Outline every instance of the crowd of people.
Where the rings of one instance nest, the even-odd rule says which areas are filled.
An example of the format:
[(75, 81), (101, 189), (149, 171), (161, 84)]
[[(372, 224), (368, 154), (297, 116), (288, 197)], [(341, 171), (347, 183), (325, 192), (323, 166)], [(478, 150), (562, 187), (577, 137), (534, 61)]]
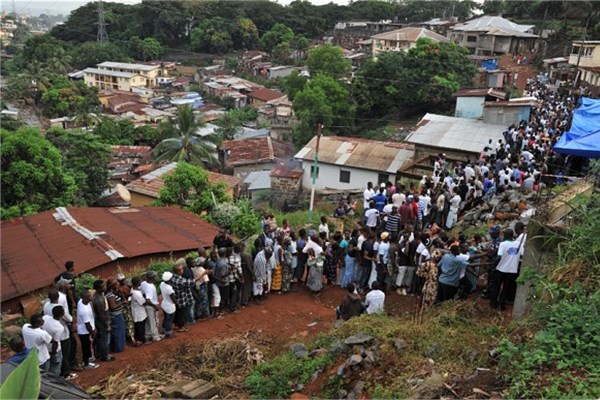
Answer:
[[(386, 295), (414, 296), (418, 310), (452, 299), (465, 299), (477, 290), (479, 277), (487, 281), (483, 295), (493, 308), (503, 309), (515, 298), (516, 282), (526, 242), (525, 224), (516, 221), (509, 230), (493, 225), (486, 234), (469, 237), (453, 229), (463, 213), (507, 191), (529, 191), (557, 182), (544, 179), (547, 174), (568, 174), (570, 161), (552, 153), (551, 146), (566, 129), (576, 99), (551, 92), (537, 81), (528, 81), (527, 94), (538, 98), (542, 107), (532, 109), (531, 119), (509, 127), (500, 141), (484, 146), (478, 160), (450, 163), (443, 153), (435, 160), (432, 175), (410, 184), (383, 182), (376, 186), (369, 182), (363, 196), (363, 214), (355, 226), (344, 225), (345, 217), (361, 213), (351, 201), (341, 202), (330, 217), (324, 215), (314, 229), (293, 229), (285, 219), (280, 227), (271, 213), (264, 214), (261, 232), (250, 252), (242, 241), (237, 243), (223, 230), (214, 238), (212, 249), (199, 248), (197, 257), (177, 259), (172, 269), (159, 275), (155, 270), (128, 279), (122, 274), (92, 283), (94, 287), (75, 293), (75, 264), (69, 261), (49, 292), (41, 314), (36, 314), (23, 326), (22, 335), (11, 339), (10, 345), (16, 354), (8, 361), (21, 362), (32, 348), (38, 348), (38, 362), (42, 368), (68, 379), (76, 377), (75, 370), (98, 368), (99, 362), (109, 362), (129, 344), (135, 347), (173, 337), (189, 330), (189, 325), (206, 318), (222, 318), (227, 313), (235, 313), (252, 304), (260, 304), (272, 293), (284, 294), (302, 287), (317, 295), (328, 285), (338, 285), (348, 291), (337, 310), (337, 317), (346, 320), (362, 313), (383, 313)], [(78, 363), (76, 334), (79, 338), (82, 363)]]

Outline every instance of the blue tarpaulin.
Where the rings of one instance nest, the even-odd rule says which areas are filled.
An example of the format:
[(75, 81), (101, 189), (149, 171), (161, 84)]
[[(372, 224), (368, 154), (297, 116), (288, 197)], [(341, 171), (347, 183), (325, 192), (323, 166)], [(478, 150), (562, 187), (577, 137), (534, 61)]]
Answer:
[(580, 105), (574, 112), (570, 131), (564, 133), (553, 148), (555, 152), (590, 158), (600, 158), (600, 100), (587, 98), (580, 98)]

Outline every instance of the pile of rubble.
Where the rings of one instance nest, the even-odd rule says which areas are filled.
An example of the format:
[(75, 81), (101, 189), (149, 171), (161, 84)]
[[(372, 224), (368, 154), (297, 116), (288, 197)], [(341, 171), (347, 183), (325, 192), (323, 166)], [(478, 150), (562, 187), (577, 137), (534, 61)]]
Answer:
[[(337, 398), (344, 399), (358, 399), (363, 397), (366, 383), (364, 380), (360, 380), (361, 373), (367, 371), (374, 369), (377, 365), (381, 355), (381, 351), (374, 337), (361, 333), (346, 338), (343, 342), (336, 342), (330, 345), (329, 348), (320, 348), (309, 352), (305, 345), (301, 343), (297, 343), (291, 346), (291, 350), (294, 355), (299, 358), (309, 357), (310, 358), (315, 358), (328, 353), (338, 358), (336, 375), (347, 382), (354, 382), (350, 390), (340, 389), (337, 394)], [(314, 382), (324, 370), (317, 370), (310, 379)], [(297, 392), (301, 392), (304, 388), (303, 384), (298, 384), (293, 388)]]
[(473, 209), (465, 212), (455, 226), (459, 231), (464, 231), (471, 226), (482, 227), (487, 227), (491, 225), (498, 224), (504, 228), (513, 227), (515, 222), (520, 221), (526, 224), (529, 222), (530, 218), (534, 216), (536, 211), (536, 206), (535, 204), (538, 194), (534, 192), (527, 192), (512, 191), (496, 195), (489, 201), (479, 205)]

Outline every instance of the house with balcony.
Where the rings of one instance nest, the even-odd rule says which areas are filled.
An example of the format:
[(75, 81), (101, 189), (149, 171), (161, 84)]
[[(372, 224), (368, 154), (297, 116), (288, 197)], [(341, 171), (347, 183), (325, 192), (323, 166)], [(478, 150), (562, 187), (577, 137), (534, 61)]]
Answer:
[(573, 44), (571, 53), (569, 56), (569, 64), (575, 65), (577, 67), (580, 85), (588, 88), (589, 92), (585, 94), (596, 96), (600, 94), (600, 40), (596, 40), (594, 41), (574, 41)]
[(101, 90), (119, 90), (129, 92), (133, 91), (133, 87), (141, 87), (150, 88), (156, 86), (158, 77), (162, 75), (163, 71), (160, 65), (153, 65), (110, 62), (109, 61), (98, 64), (96, 68), (86, 68), (83, 72), (84, 82), (89, 86), (97, 87)]
[(424, 28), (408, 27), (379, 34), (371, 37), (372, 41), (372, 49), (373, 57), (376, 57), (379, 53), (387, 51), (407, 51), (411, 48), (416, 47), (417, 40), (423, 38), (428, 38), (438, 42), (447, 42), (449, 39), (439, 34)]
[(450, 39), (458, 44), (467, 48), (475, 55), (495, 56), (507, 53), (528, 52), (532, 49), (536, 48), (539, 36), (533, 33), (534, 25), (520, 25), (498, 16), (484, 16), (453, 26), (450, 30)]

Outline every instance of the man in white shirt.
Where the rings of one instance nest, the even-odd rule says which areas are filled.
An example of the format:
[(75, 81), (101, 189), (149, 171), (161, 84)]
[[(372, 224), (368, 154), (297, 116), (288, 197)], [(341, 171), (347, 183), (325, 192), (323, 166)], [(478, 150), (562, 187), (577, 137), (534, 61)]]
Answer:
[(379, 282), (374, 281), (371, 286), (372, 290), (367, 294), (365, 298), (365, 302), (366, 310), (367, 314), (372, 314), (376, 313), (379, 314), (383, 314), (384, 312), (385, 293), (379, 289), (381, 288)]
[(146, 299), (140, 289), (141, 281), (139, 277), (133, 277), (131, 281), (132, 285), (131, 298), (131, 309), (134, 326), (135, 346), (140, 346), (146, 342), (145, 331), (145, 327), (147, 316), (146, 308), (145, 307), (150, 301)]
[(33, 314), (30, 319), (30, 323), (25, 324), (22, 328), (22, 333), (25, 345), (28, 349), (36, 348), (38, 355), (38, 363), (41, 369), (47, 371), (49, 370), (50, 358), (49, 346), (53, 341), (52, 337), (49, 333), (42, 329), (44, 322), (43, 318), (41, 314)]
[[(45, 302), (43, 308), (43, 314), (46, 316), (52, 316), (52, 309), (57, 306), (62, 306), (64, 310), (64, 314), (63, 321), (66, 323), (72, 323), (72, 318), (68, 311), (67, 301), (66, 294), (59, 292), (56, 288), (51, 288), (48, 293), (48, 302)], [(62, 299), (60, 298), (62, 294)]]
[(146, 299), (150, 302), (145, 305), (147, 314), (145, 330), (147, 340), (152, 340), (156, 342), (160, 341), (163, 337), (159, 334), (157, 312), (159, 309), (159, 302), (155, 283), (157, 275), (155, 271), (148, 271), (146, 274), (146, 280), (142, 282), (140, 288)]
[(376, 268), (377, 274), (377, 280), (382, 286), (385, 280), (385, 275), (387, 272), (387, 267), (389, 260), (390, 256), (389, 255), (390, 251), (389, 234), (388, 232), (381, 232), (381, 242), (377, 249), (377, 264)]
[(377, 209), (375, 207), (375, 203), (371, 201), (370, 206), (366, 211), (365, 213), (366, 221), (366, 226), (373, 232), (375, 231), (377, 226), (379, 213)]
[(512, 229), (508, 229), (504, 231), (504, 241), (499, 245), (497, 254), (495, 271), (496, 275), (496, 284), (492, 293), (490, 303), (493, 308), (500, 306), (501, 310), (505, 309), (506, 302), (516, 283), (520, 258), (520, 242), (514, 239), (514, 233)]
[(52, 316), (45, 315), (43, 318), (44, 322), (43, 329), (50, 334), (53, 340), (50, 346), (50, 355), (48, 371), (56, 375), (60, 375), (61, 373), (62, 360), (63, 356), (62, 349), (62, 343), (69, 340), (69, 333), (65, 325), (61, 321), (64, 316), (64, 310), (62, 306), (57, 306), (52, 309)]
[(171, 286), (170, 282), (173, 276), (173, 272), (165, 271), (162, 276), (162, 281), (160, 285), (160, 289), (162, 296), (161, 308), (163, 311), (163, 331), (166, 338), (175, 337), (175, 335), (172, 331), (172, 328), (175, 316), (176, 308), (176, 301), (173, 287)]
[(91, 294), (89, 290), (85, 290), (82, 294), (77, 306), (77, 332), (80, 340), (82, 351), (82, 360), (85, 369), (93, 369), (98, 368), (99, 365), (89, 361), (92, 355), (91, 350), (91, 343), (94, 339), (96, 333), (95, 326), (95, 321), (91, 301)]
[(365, 211), (369, 208), (369, 204), (372, 197), (375, 196), (375, 192), (373, 189), (373, 184), (372, 182), (368, 182), (367, 187), (364, 192), (363, 195), (364, 200), (363, 203), (363, 207)]

